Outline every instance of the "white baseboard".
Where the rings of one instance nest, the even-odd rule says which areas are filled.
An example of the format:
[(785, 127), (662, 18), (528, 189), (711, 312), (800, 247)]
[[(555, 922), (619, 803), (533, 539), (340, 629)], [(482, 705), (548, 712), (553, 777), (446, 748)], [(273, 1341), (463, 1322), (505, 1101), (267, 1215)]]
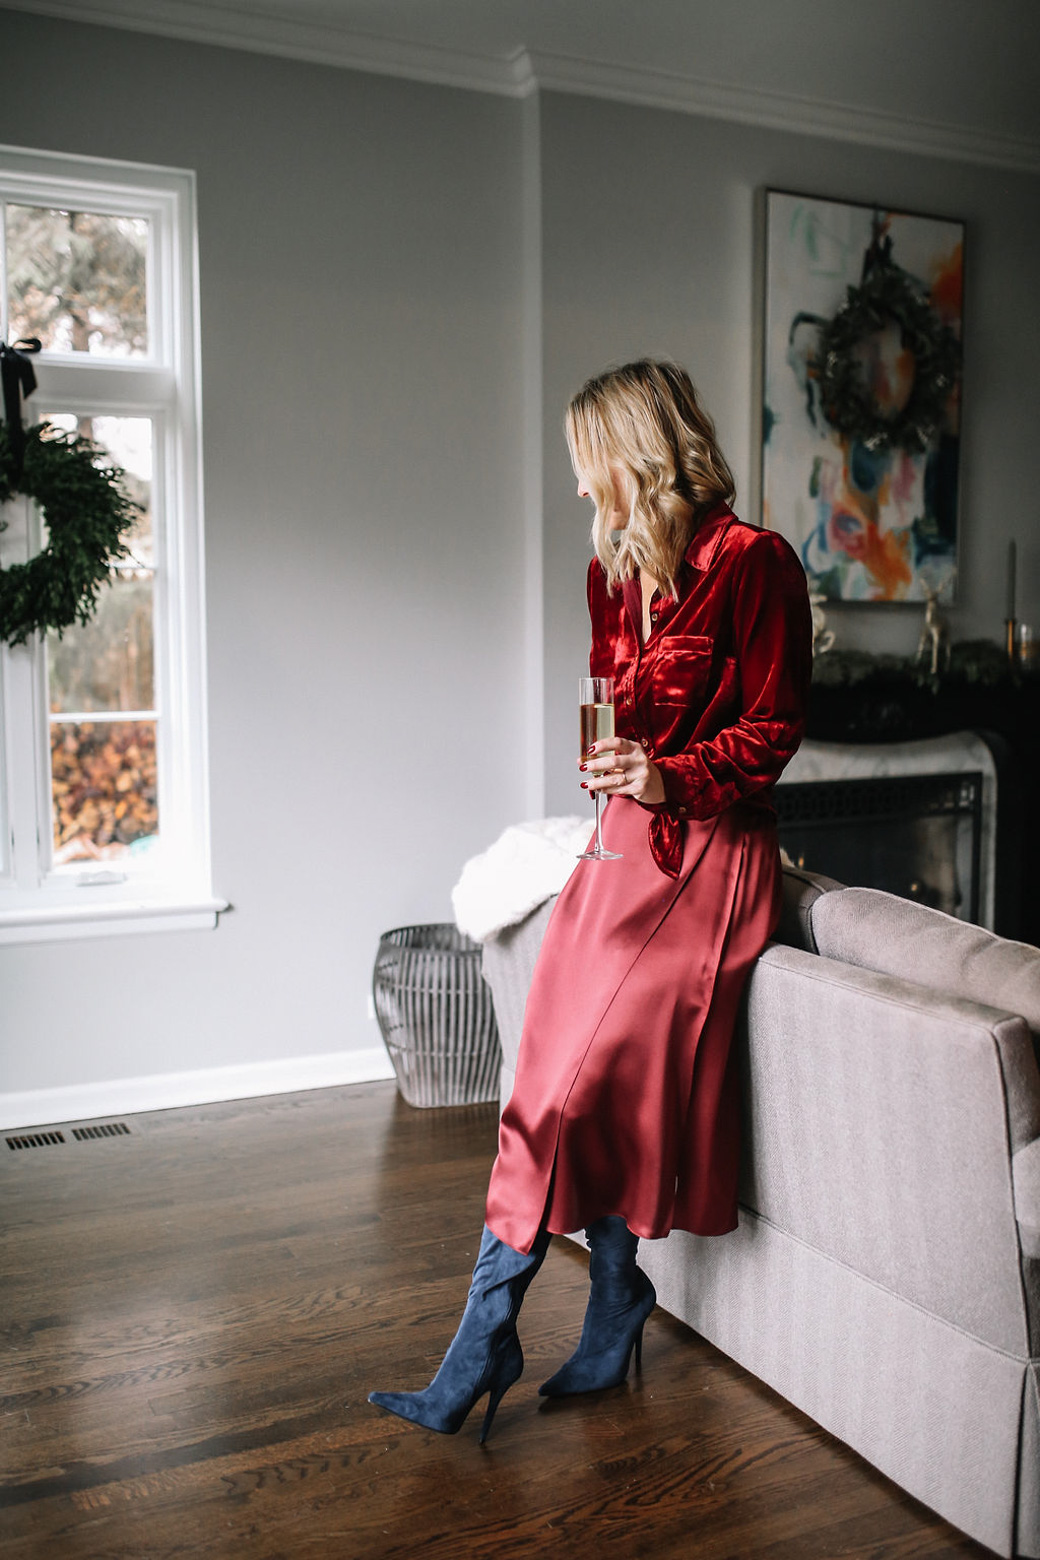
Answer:
[(197, 1105), (393, 1078), (394, 1073), (386, 1052), (381, 1046), (354, 1051), (328, 1053), (207, 1069), (0, 1094), (0, 1130), (4, 1131)]

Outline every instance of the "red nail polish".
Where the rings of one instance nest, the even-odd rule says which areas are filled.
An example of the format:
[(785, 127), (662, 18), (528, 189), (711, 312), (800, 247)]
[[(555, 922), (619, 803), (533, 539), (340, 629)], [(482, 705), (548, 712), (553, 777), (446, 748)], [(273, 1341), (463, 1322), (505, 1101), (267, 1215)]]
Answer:
[(581, 788), (586, 789), (589, 787), (585, 781), (581, 782)]
[(584, 763), (579, 766), (581, 772), (586, 772), (588, 766)]

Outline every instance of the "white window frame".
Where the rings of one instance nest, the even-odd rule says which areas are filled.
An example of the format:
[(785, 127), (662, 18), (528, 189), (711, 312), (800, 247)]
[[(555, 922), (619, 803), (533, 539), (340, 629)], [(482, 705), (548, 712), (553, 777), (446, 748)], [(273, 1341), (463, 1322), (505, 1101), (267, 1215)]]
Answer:
[[(145, 931), (212, 927), (227, 903), (213, 895), (210, 860), (205, 660), (199, 313), (195, 181), (191, 172), (0, 146), (0, 197), (17, 204), (143, 216), (149, 218), (148, 295), (149, 352), (145, 358), (114, 358), (46, 350), (33, 358), (38, 388), (23, 404), (23, 421), (38, 420), (49, 412), (152, 417), (155, 433), (154, 506), (163, 519), (156, 533), (154, 618), (156, 693), (159, 727), (159, 849), (136, 863), (115, 862), (111, 869), (53, 867), (45, 642), (36, 634), (25, 647), (0, 645), (0, 944)], [(21, 526), (28, 555), (39, 545), (37, 518), (26, 499), (7, 505), (8, 548)], [(9, 342), (6, 285), (0, 298), (0, 335)]]

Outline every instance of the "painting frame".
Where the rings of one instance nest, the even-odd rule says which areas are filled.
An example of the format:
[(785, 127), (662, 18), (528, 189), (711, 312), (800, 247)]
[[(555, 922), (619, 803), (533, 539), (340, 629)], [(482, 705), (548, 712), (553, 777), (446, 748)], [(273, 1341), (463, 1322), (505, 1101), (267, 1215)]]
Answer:
[[(963, 380), (965, 222), (905, 211), (894, 205), (845, 201), (769, 187), (761, 190), (760, 523), (783, 534), (799, 554), (814, 593), (829, 603), (919, 605), (935, 595), (949, 606), (955, 598), (960, 520), (960, 416)], [(898, 303), (877, 312), (877, 299), (903, 298), (919, 330), (915, 335)], [(856, 338), (839, 353), (834, 343)]]

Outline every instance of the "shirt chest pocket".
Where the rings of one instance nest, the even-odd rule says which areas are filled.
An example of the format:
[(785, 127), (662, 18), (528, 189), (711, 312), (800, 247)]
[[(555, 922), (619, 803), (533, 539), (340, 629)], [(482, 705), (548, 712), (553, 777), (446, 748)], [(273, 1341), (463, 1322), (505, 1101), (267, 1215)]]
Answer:
[(713, 641), (709, 636), (675, 635), (669, 637), (657, 647), (651, 672), (651, 692), (654, 705), (686, 708), (704, 703), (711, 677)]

